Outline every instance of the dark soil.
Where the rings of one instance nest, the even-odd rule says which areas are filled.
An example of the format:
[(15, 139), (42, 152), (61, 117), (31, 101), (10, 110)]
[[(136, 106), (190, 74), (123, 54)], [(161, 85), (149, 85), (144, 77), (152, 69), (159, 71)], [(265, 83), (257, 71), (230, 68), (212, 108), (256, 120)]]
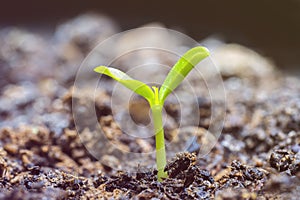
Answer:
[[(1, 89), (0, 108), (0, 199), (213, 199), (299, 199), (300, 189), (300, 80), (286, 75), (273, 68), (266, 72), (259, 68), (255, 68), (255, 63), (243, 63), (234, 68), (221, 72), (227, 94), (226, 105), (226, 118), (221, 136), (212, 151), (204, 157), (199, 157), (199, 149), (204, 142), (200, 134), (207, 129), (211, 113), (211, 102), (205, 94), (198, 97), (201, 119), (199, 125), (199, 136), (187, 150), (190, 152), (176, 152), (176, 146), (184, 145), (180, 137), (187, 137), (185, 141), (189, 141), (189, 135), (173, 136), (177, 129), (180, 115), (178, 102), (170, 100), (166, 102), (165, 113), (170, 117), (166, 124), (166, 140), (175, 144), (168, 149), (168, 158), (176, 154), (168, 163), (165, 169), (170, 177), (159, 183), (156, 178), (157, 171), (152, 167), (155, 158), (149, 158), (149, 166), (141, 167), (130, 162), (130, 158), (125, 162), (116, 155), (100, 155), (100, 161), (90, 154), (80, 139), (76, 130), (72, 114), (72, 90), (77, 68), (84, 57), (92, 48), (95, 41), (115, 33), (117, 29), (108, 19), (92, 15), (85, 15), (67, 23), (68, 29), (62, 25), (58, 27), (54, 36), (32, 33), (16, 28), (8, 28), (0, 31), (0, 85)], [(120, 148), (130, 152), (145, 153), (152, 151), (155, 144), (154, 138), (143, 140), (127, 136), (113, 119), (110, 105), (111, 89), (105, 88), (97, 91), (95, 103), (98, 120), (106, 137)], [(149, 120), (142, 113), (144, 103), (137, 98), (132, 101), (132, 116), (136, 111), (136, 121), (143, 123)], [(103, 28), (98, 32), (96, 27), (78, 32), (74, 31), (86, 24), (95, 25), (95, 21)], [(249, 57), (253, 56), (247, 49), (224, 45), (227, 51), (249, 53)], [(88, 128), (80, 132), (84, 138), (94, 138), (94, 132)], [(73, 96), (73, 100), (86, 104), (94, 99), (85, 99), (81, 96)], [(107, 80), (107, 88), (111, 82)], [(265, 59), (261, 56), (254, 58)], [(135, 165), (134, 170), (129, 167)]]

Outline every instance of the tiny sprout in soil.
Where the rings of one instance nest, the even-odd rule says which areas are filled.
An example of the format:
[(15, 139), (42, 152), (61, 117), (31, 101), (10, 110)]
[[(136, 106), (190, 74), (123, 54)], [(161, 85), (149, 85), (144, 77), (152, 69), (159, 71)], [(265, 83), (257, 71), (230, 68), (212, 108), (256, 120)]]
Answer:
[(204, 47), (199, 46), (191, 49), (184, 54), (176, 63), (168, 74), (161, 87), (160, 88), (156, 87), (150, 87), (144, 83), (140, 81), (133, 79), (123, 72), (117, 69), (104, 66), (99, 66), (94, 69), (95, 72), (109, 76), (122, 84), (126, 87), (143, 97), (149, 102), (151, 108), (154, 126), (155, 133), (156, 147), (156, 161), (158, 173), (158, 181), (162, 181), (162, 179), (168, 176), (164, 169), (166, 165), (166, 155), (164, 137), (164, 133), (162, 121), (162, 110), (165, 100), (170, 93), (180, 84), (187, 75), (198, 63), (209, 55), (209, 51)]

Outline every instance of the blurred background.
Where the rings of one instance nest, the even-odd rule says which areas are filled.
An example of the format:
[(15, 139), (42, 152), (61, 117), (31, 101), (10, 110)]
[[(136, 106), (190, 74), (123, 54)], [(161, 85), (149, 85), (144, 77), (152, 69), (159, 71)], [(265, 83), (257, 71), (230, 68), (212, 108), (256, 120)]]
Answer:
[[(0, 93), (0, 127), (10, 124), (16, 126), (22, 123), (47, 124), (51, 127), (55, 127), (54, 132), (60, 132), (67, 125), (73, 126), (72, 121), (62, 121), (68, 117), (60, 114), (63, 103), (61, 97), (73, 89), (75, 78), (78, 83), (78, 74), (83, 74), (81, 86), (91, 88), (91, 81), (99, 79), (98, 74), (94, 73), (92, 68), (100, 64), (107, 63), (129, 49), (148, 42), (155, 45), (170, 44), (177, 50), (186, 50), (194, 45), (188, 45), (180, 39), (175, 39), (165, 34), (151, 34), (147, 31), (137, 34), (126, 34), (114, 43), (107, 43), (106, 48), (100, 47), (105, 52), (93, 51), (96, 53), (89, 60), (87, 56), (98, 43), (117, 33), (147, 25), (174, 29), (186, 34), (210, 49), (212, 59), (217, 66), (224, 81), (231, 81), (238, 77), (242, 80), (251, 80), (245, 84), (252, 83), (258, 88), (266, 85), (275, 88), (280, 84), (275, 77), (276, 68), (293, 75), (300, 75), (300, 22), (300, 0), (288, 0), (284, 1), (272, 0), (265, 0), (239, 1), (235, 0), (221, 1), (212, 0), (208, 1), (189, 1), (185, 3), (167, 0), (159, 2), (150, 1), (146, 3), (135, 0), (129, 2), (119, 1), (69, 1), (50, 1), (42, 2), (37, 0), (21, 1), (10, 0), (2, 3), (0, 7)], [(129, 71), (130, 67), (137, 66), (141, 63), (163, 63), (167, 66), (172, 66), (177, 58), (169, 58), (160, 52), (151, 54), (142, 52), (125, 56), (114, 61), (111, 66), (121, 66), (123, 71)], [(151, 67), (145, 74), (143, 70), (140, 74), (129, 74), (142, 80), (152, 79), (161, 73), (160, 68)], [(101, 85), (108, 93), (112, 93), (112, 83), (106, 79), (102, 79), (108, 84)], [(212, 77), (218, 74), (203, 71), (206, 77)], [(200, 92), (199, 96), (206, 96), (205, 91), (201, 92), (202, 85), (197, 83)], [(70, 113), (64, 110), (63, 113), (69, 117)], [(51, 113), (51, 119), (44, 113)], [(84, 60), (83, 68), (78, 70)], [(107, 110), (102, 111), (103, 113), (110, 114)], [(210, 67), (202, 67), (208, 71)], [(244, 87), (252, 87), (251, 84)]]
[(200, 40), (208, 36), (214, 35), (221, 38), (226, 42), (232, 42), (241, 44), (251, 48), (257, 51), (263, 55), (270, 58), (282, 69), (294, 72), (299, 71), (300, 43), (300, 0), (287, 0), (283, 1), (275, 0), (263, 0), (241, 1), (236, 0), (220, 1), (213, 0), (207, 1), (190, 1), (183, 3), (180, 1), (148, 1), (147, 3), (135, 0), (130, 1), (85, 1), (81, 0), (75, 1), (68, 0), (62, 1), (40, 1), (36, 0), (26, 1), (11, 1), (2, 2), (0, 8), (0, 28), (15, 26), (26, 28), (26, 29), (48, 33), (54, 32), (57, 25), (65, 21), (87, 12), (91, 11), (97, 13), (103, 14), (110, 18), (120, 27), (120, 31), (138, 27), (147, 23), (154, 22), (160, 22), (167, 27), (182, 31), (197, 40)]

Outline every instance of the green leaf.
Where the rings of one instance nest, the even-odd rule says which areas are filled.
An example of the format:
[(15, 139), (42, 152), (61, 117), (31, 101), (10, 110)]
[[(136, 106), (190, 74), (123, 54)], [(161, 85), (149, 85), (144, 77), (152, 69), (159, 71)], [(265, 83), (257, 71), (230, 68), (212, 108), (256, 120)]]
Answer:
[(145, 98), (151, 103), (154, 98), (154, 94), (152, 90), (149, 86), (142, 82), (137, 80), (133, 79), (123, 72), (117, 69), (104, 66), (99, 66), (94, 69), (95, 72), (109, 76), (125, 86), (126, 87)]
[(159, 94), (160, 102), (164, 102), (166, 98), (183, 80), (187, 75), (198, 63), (204, 59), (209, 56), (209, 52), (207, 48), (200, 46), (198, 46), (191, 49), (184, 54), (176, 63), (168, 74), (165, 80), (160, 89)]

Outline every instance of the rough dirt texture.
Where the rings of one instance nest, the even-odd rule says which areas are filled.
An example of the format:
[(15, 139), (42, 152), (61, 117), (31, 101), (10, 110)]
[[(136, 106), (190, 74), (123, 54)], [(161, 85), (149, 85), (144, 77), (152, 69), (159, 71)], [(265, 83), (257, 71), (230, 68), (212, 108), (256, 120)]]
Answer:
[[(196, 156), (201, 145), (206, 142), (199, 137), (186, 152), (168, 152), (169, 156), (179, 153), (169, 161), (166, 170), (170, 176), (161, 183), (156, 180), (156, 170), (151, 167), (143, 168), (136, 166), (137, 170), (128, 170), (128, 163), (123, 163), (114, 155), (101, 155), (101, 161), (96, 160), (86, 149), (76, 131), (72, 115), (72, 85), (77, 67), (86, 54), (93, 46), (94, 42), (113, 34), (117, 29), (109, 19), (94, 15), (84, 15), (58, 27), (53, 37), (33, 33), (16, 28), (3, 29), (0, 33), (0, 85), (1, 89), (0, 108), (0, 199), (181, 199), (298, 199), (300, 193), (300, 80), (280, 73), (265, 59), (251, 50), (235, 45), (225, 45), (216, 52), (216, 58), (220, 69), (227, 95), (226, 104), (226, 118), (221, 136), (212, 151), (207, 156), (200, 158)], [(95, 103), (97, 115), (106, 137), (122, 149), (133, 152), (151, 152), (155, 144), (154, 137), (147, 140), (132, 139), (122, 132), (114, 120), (110, 106), (110, 91), (100, 90)], [(178, 102), (167, 101), (165, 109), (170, 120), (167, 124), (166, 138), (167, 142), (175, 138), (171, 135), (178, 128)], [(210, 101), (206, 96), (199, 96), (199, 108), (201, 115), (199, 130), (204, 130), (208, 128), (211, 110)], [(87, 129), (81, 133), (84, 138), (94, 138), (94, 132)], [(181, 138), (172, 142), (180, 146)], [(88, 101), (77, 96), (76, 100)], [(53, 48), (45, 48), (51, 44)], [(138, 99), (135, 103), (139, 106)]]

